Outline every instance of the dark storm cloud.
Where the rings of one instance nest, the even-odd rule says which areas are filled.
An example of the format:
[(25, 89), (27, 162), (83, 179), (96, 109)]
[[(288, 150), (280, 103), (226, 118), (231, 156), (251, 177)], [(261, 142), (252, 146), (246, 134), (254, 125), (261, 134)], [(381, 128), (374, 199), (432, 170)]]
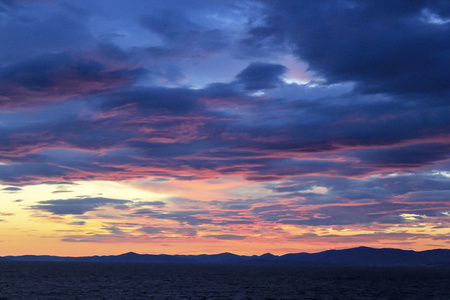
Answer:
[(99, 207), (104, 206), (108, 206), (116, 208), (124, 208), (133, 201), (128, 200), (112, 199), (108, 198), (97, 197), (93, 198), (74, 199), (56, 200), (51, 200), (39, 201), (37, 205), (32, 205), (29, 209), (46, 211), (56, 215), (65, 215), (70, 214), (77, 215), (81, 215), (89, 211), (95, 210)]
[(268, 89), (278, 87), (284, 85), (284, 81), (280, 78), (287, 70), (287, 68), (281, 65), (276, 64), (260, 63), (251, 63), (250, 65), (236, 76), (238, 83), (243, 84), (245, 89), (249, 90), (253, 90)]
[[(290, 44), (294, 45), (296, 54), (310, 65), (311, 69), (324, 76), (330, 82), (354, 81), (358, 83), (357, 88), (365, 92), (420, 93), (430, 93), (449, 92), (449, 86), (446, 79), (450, 77), (450, 55), (450, 41), (447, 37), (450, 33), (450, 26), (449, 22), (440, 24), (431, 21), (429, 15), (434, 14), (436, 18), (448, 19), (449, 1), (387, 1), (348, 1), (328, 0), (326, 1), (262, 1), (267, 7), (265, 25), (254, 27), (253, 32), (254, 38), (264, 39), (271, 36), (276, 36)], [(444, 101), (444, 99), (435, 98), (428, 101)]]

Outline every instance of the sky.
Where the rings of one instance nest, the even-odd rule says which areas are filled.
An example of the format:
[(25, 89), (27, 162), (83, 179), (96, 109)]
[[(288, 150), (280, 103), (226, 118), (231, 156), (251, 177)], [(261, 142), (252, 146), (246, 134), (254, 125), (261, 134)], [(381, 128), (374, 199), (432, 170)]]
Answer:
[(119, 254), (130, 251), (153, 254), (190, 254), (231, 252), (246, 255), (298, 253), (365, 246), (421, 250), (450, 247), (450, 1), (331, 0), (315, 1), (199, 0), (129, 1), (0, 0), (0, 255), (44, 254), (74, 256)]

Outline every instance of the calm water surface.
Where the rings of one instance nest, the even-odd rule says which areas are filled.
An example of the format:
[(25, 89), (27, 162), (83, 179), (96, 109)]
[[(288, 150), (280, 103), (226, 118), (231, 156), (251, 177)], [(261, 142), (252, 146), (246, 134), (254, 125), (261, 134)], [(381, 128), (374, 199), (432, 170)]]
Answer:
[(450, 299), (450, 269), (388, 268), (279, 267), (240, 266), (170, 265), (138, 264), (78, 263), (23, 262), (0, 262), (0, 299), (428, 299)]

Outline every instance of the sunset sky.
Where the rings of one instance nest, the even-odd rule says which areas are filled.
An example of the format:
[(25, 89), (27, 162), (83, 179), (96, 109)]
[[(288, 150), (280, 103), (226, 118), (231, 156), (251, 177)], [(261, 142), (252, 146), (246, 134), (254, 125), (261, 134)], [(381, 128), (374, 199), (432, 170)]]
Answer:
[(87, 0), (0, 0), (0, 255), (44, 254), (73, 256), (118, 254), (130, 251), (153, 254), (191, 254), (228, 252), (246, 254), (309, 252), (365, 246), (420, 250), (450, 247), (450, 1), (337, 0), (306, 1), (178, 0), (151, 1)]

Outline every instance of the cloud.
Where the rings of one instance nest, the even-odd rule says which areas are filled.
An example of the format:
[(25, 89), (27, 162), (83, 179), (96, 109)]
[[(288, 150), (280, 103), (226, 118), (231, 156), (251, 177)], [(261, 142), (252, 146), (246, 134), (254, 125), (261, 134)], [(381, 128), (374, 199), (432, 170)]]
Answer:
[(252, 211), (253, 212), (257, 214), (264, 212), (271, 211), (280, 211), (287, 209), (288, 207), (284, 205), (276, 204), (274, 205), (265, 206), (257, 207), (253, 208)]
[(414, 144), (403, 146), (396, 146), (387, 148), (375, 149), (368, 149), (360, 152), (357, 156), (361, 158), (364, 162), (380, 166), (411, 167), (415, 167), (433, 163), (450, 158), (450, 145), (446, 143), (422, 143), (418, 144)]
[(170, 213), (166, 213), (156, 214), (152, 217), (158, 218), (156, 219), (173, 220), (178, 222), (181, 224), (186, 224), (194, 226), (199, 225), (210, 224), (214, 221), (213, 220), (208, 218), (202, 218), (195, 216), (198, 215), (202, 215), (210, 213), (207, 211), (195, 210), (189, 211), (185, 211), (179, 210)]
[(135, 215), (152, 215), (156, 213), (155, 211), (150, 209), (145, 208), (143, 209), (138, 209), (133, 211), (132, 214)]
[(141, 231), (147, 234), (151, 235), (155, 235), (163, 233), (170, 233), (188, 237), (196, 236), (197, 235), (197, 231), (195, 228), (187, 227), (174, 228), (160, 227), (154, 227), (146, 226), (139, 229), (139, 231)]
[(237, 82), (244, 85), (244, 88), (248, 90), (255, 90), (268, 89), (282, 86), (286, 83), (280, 78), (287, 70), (287, 68), (281, 65), (276, 64), (260, 63), (251, 63), (250, 65), (236, 76)]
[(14, 193), (22, 191), (22, 188), (18, 187), (7, 187), (0, 190), (10, 193)]
[(56, 185), (75, 185), (76, 183), (68, 181), (43, 181), (45, 182), (41, 182), (41, 184)]
[(8, 107), (11, 106), (16, 108), (23, 103), (50, 102), (60, 101), (72, 97), (94, 93), (133, 82), (142, 71), (134, 67), (122, 67), (110, 66), (96, 60), (75, 55), (67, 54), (46, 54), (16, 63), (10, 65), (0, 70), (0, 91), (3, 95), (0, 99), (0, 105)]
[[(312, 175), (325, 172), (332, 175), (352, 176), (376, 173), (380, 167), (389, 169), (420, 168), (448, 158), (446, 143), (427, 140), (438, 139), (449, 125), (447, 109), (421, 107), (420, 112), (390, 98), (355, 95), (336, 95), (331, 99), (303, 99), (275, 98), (253, 99), (242, 94), (240, 100), (208, 108), (207, 100), (203, 100), (204, 90), (192, 90), (184, 88), (153, 88), (147, 87), (115, 92), (98, 97), (88, 105), (80, 105), (67, 101), (43, 112), (48, 120), (23, 125), (19, 128), (4, 129), (0, 151), (0, 158), (18, 162), (8, 165), (0, 165), (1, 177), (5, 182), (42, 181), (45, 176), (54, 180), (79, 180), (86, 177), (86, 173), (97, 178), (105, 178), (114, 173), (121, 178), (136, 178), (144, 176), (163, 176), (180, 179), (179, 174), (189, 175), (190, 179), (223, 175), (237, 175), (253, 181), (272, 181), (299, 174)], [(63, 109), (71, 114), (54, 117), (57, 108)], [(298, 87), (299, 94), (308, 88)], [(53, 150), (44, 150), (52, 144)], [(292, 160), (297, 154), (302, 156)]]
[[(448, 170), (450, 166), (448, 87), (448, 57), (449, 5), (444, 1), (396, 1), (274, 1), (227, 2), (191, 1), (184, 3), (138, 1), (132, 8), (118, 1), (106, 4), (79, 3), (79, 7), (57, 1), (50, 2), (2, 1), (0, 12), (0, 182), (12, 186), (2, 189), (3, 193), (21, 191), (17, 186), (45, 184), (54, 186), (53, 193), (70, 192), (69, 185), (78, 181), (113, 180), (139, 185), (139, 189), (170, 195), (165, 201), (128, 200), (88, 197), (26, 202), (29, 209), (59, 220), (66, 218), (76, 234), (65, 236), (67, 241), (142, 241), (153, 239), (205, 236), (212, 239), (239, 240), (260, 232), (286, 237), (288, 228), (310, 229), (316, 236), (298, 235), (304, 238), (318, 238), (310, 228), (349, 228), (353, 230), (442, 226), (448, 223)], [(107, 222), (85, 237), (80, 232), (91, 218), (119, 221), (114, 224)], [(297, 71), (310, 73), (310, 82), (303, 84), (285, 80)], [(382, 236), (360, 237), (365, 240), (381, 240)], [(121, 218), (130, 218), (135, 224), (120, 223)], [(339, 235), (328, 234), (327, 240), (334, 242)], [(298, 64), (307, 64), (310, 70), (299, 70)]]
[(194, 228), (177, 228), (173, 231), (176, 233), (181, 235), (190, 237), (197, 236), (197, 230)]
[(196, 108), (197, 100), (193, 91), (189, 89), (183, 88), (146, 87), (148, 88), (134, 88), (130, 90), (111, 94), (104, 97), (99, 108), (101, 110), (109, 110), (115, 108), (135, 108), (147, 113), (152, 111), (165, 116), (170, 115), (185, 114), (190, 112)]
[(70, 225), (74, 225), (81, 226), (86, 224), (86, 222), (84, 221), (76, 221), (68, 223)]
[(45, 7), (41, 6), (37, 9), (33, 5), (33, 8), (29, 7), (24, 1), (14, 1), (13, 4), (25, 4), (9, 6), (14, 9), (14, 12), (8, 13), (8, 17), (2, 18), (3, 22), (0, 25), (0, 62), (12, 62), (51, 52), (55, 53), (60, 52), (80, 50), (93, 44), (93, 37), (90, 33), (85, 18), (75, 18), (60, 11), (52, 10), (51, 6)]
[(237, 200), (231, 201), (219, 201), (215, 200), (217, 201), (210, 201), (209, 204), (211, 205), (215, 205), (225, 210), (247, 210), (251, 208), (253, 204), (252, 201)]
[(12, 216), (16, 214), (13, 213), (4, 213), (0, 212), (0, 216)]
[[(268, 36), (276, 36), (295, 48), (295, 53), (309, 64), (310, 68), (323, 76), (331, 83), (350, 81), (357, 82), (357, 89), (366, 92), (383, 92), (399, 94), (418, 93), (449, 93), (449, 88), (444, 79), (450, 76), (448, 68), (449, 62), (448, 52), (450, 46), (446, 37), (449, 31), (449, 24), (435, 24), (424, 22), (423, 11), (431, 11), (440, 17), (448, 15), (449, 5), (448, 1), (418, 2), (412, 4), (408, 1), (362, 1), (354, 2), (331, 0), (314, 4), (307, 1), (261, 1), (267, 6), (265, 24), (256, 27), (250, 32), (254, 38), (264, 39)], [(444, 98), (426, 99), (428, 101), (442, 102), (445, 98)], [(265, 32), (261, 37), (260, 32)]]
[(206, 237), (213, 238), (221, 240), (242, 240), (246, 239), (246, 236), (239, 235), (227, 234), (220, 234), (218, 235), (207, 235), (203, 237)]
[(60, 193), (69, 193), (74, 191), (68, 190), (56, 190), (51, 192), (55, 194)]
[[(449, 209), (449, 204), (440, 202), (440, 204), (431, 204), (385, 203), (350, 205), (329, 205), (314, 209), (308, 209), (307, 213), (302, 213), (300, 218), (293, 214), (289, 215), (285, 211), (277, 212), (268, 212), (261, 216), (265, 219), (275, 220), (281, 224), (289, 224), (313, 226), (346, 225), (364, 225), (375, 224), (382, 225), (403, 224), (424, 219), (429, 223), (440, 222), (440, 217), (443, 217), (442, 213)], [(412, 219), (405, 218), (409, 214), (419, 214), (424, 217)]]
[(147, 50), (151, 57), (158, 59), (159, 58), (168, 57), (172, 58), (177, 57), (184, 57), (197, 59), (206, 57), (216, 53), (221, 52), (226, 48), (228, 43), (227, 38), (221, 30), (207, 28), (192, 21), (179, 10), (171, 9), (167, 9), (152, 15), (144, 15), (139, 18), (139, 23), (145, 28), (157, 34), (164, 42), (164, 46), (157, 46), (149, 47)]
[(111, 226), (105, 227), (105, 225), (102, 229), (107, 231), (111, 234), (117, 236), (123, 235), (124, 233), (121, 229), (115, 226)]
[(39, 201), (37, 205), (30, 206), (30, 209), (46, 211), (56, 215), (81, 215), (87, 212), (96, 210), (98, 208), (104, 206), (109, 206), (115, 208), (120, 208), (127, 207), (128, 203), (129, 204), (133, 202), (129, 200), (111, 199), (110, 198), (94, 197), (95, 198), (72, 199), (65, 199), (51, 200)]
[(135, 202), (134, 205), (138, 207), (147, 206), (153, 206), (161, 208), (166, 206), (167, 204), (166, 202), (162, 201), (138, 201), (140, 202)]
[(155, 227), (145, 226), (147, 227), (143, 227), (139, 230), (141, 231), (148, 234), (152, 234), (150, 235), (161, 233), (161, 232), (166, 229), (162, 227)]
[(406, 243), (411, 243), (412, 240), (430, 237), (426, 234), (420, 233), (392, 232), (394, 233), (377, 232), (373, 232), (375, 233), (361, 234), (345, 235), (331, 234), (323, 235), (319, 235), (308, 233), (300, 235), (290, 237), (290, 239), (296, 240), (300, 240), (305, 243), (310, 242), (315, 242), (318, 238), (322, 241), (326, 241), (329, 243), (355, 243), (359, 245), (364, 244), (364, 245), (373, 244), (385, 243), (389, 244), (392, 243), (396, 243), (396, 241), (403, 241)]
[(278, 193), (276, 198), (284, 204), (274, 204), (254, 207), (252, 211), (259, 219), (285, 224), (313, 226), (378, 224), (379, 225), (402, 224), (419, 222), (419, 218), (412, 219), (406, 216), (411, 215), (422, 215), (422, 221), (431, 224), (438, 224), (444, 221), (444, 213), (449, 210), (448, 198), (450, 194), (447, 184), (448, 178), (439, 174), (419, 173), (417, 174), (392, 174), (385, 176), (373, 176), (366, 178), (353, 178), (314, 176), (301, 176), (274, 184), (266, 184), (266, 187)]

